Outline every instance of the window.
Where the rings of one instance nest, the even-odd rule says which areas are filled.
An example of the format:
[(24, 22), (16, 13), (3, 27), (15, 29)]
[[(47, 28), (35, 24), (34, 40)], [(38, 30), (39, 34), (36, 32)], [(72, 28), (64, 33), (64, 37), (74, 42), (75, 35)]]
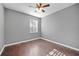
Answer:
[(38, 32), (38, 20), (34, 19), (30, 19), (30, 33), (34, 33)]

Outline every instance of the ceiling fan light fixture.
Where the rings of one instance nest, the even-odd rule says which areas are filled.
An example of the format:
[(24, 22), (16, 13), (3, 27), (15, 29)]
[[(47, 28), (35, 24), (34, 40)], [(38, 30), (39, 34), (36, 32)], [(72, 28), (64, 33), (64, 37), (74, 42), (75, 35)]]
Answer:
[(40, 3), (35, 3), (35, 12), (45, 12), (45, 8), (50, 6), (50, 4)]

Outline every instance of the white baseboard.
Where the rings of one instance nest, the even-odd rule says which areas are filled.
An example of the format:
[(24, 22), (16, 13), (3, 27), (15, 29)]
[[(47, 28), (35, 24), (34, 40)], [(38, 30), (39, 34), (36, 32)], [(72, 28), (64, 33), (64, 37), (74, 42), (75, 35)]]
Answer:
[(5, 47), (6, 46), (3, 46), (0, 52), (0, 57), (2, 53)]
[(0, 56), (1, 55), (5, 47), (13, 45), (22, 43), (31, 41), (41, 39), (41, 37), (37, 37), (39, 38), (30, 39), (23, 41), (13, 43), (7, 44), (3, 46), (0, 52)]
[(45, 38), (39, 37), (37, 38), (31, 39), (23, 41), (12, 43), (4, 45), (0, 52), (0, 56), (1, 55), (5, 47), (13, 45), (22, 43), (31, 41), (41, 39), (45, 40), (49, 42), (53, 43), (66, 47), (74, 50), (79, 51), (79, 49), (66, 45), (53, 41), (50, 40)]
[(76, 48), (63, 44), (50, 40), (49, 40), (45, 38), (40, 38), (47, 41), (53, 43), (63, 46), (69, 48), (73, 50), (79, 51), (79, 49), (77, 48)]
[(39, 38), (35, 38), (22, 41), (13, 43), (6, 44), (5, 47), (18, 44), (31, 41), (40, 39), (42, 37), (37, 37)]

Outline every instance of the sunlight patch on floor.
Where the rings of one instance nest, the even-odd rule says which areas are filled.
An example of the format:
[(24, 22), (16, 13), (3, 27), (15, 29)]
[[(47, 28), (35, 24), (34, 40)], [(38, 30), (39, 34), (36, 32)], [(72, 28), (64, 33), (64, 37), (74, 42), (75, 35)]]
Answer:
[(61, 52), (56, 49), (54, 49), (48, 53), (47, 56), (67, 56), (65, 54)]

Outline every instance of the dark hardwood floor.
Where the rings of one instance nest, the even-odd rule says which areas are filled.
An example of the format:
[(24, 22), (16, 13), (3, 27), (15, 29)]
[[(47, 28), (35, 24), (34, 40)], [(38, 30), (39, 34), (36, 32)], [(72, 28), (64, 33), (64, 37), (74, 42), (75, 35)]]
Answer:
[(79, 56), (79, 52), (65, 47), (52, 43), (49, 42), (42, 39), (37, 39), (39, 40), (34, 40), (29, 42), (17, 44), (15, 45), (5, 47), (5, 49), (3, 51), (2, 56), (46, 56), (52, 51), (54, 50), (52, 49), (55, 49), (61, 52), (67, 56)]

